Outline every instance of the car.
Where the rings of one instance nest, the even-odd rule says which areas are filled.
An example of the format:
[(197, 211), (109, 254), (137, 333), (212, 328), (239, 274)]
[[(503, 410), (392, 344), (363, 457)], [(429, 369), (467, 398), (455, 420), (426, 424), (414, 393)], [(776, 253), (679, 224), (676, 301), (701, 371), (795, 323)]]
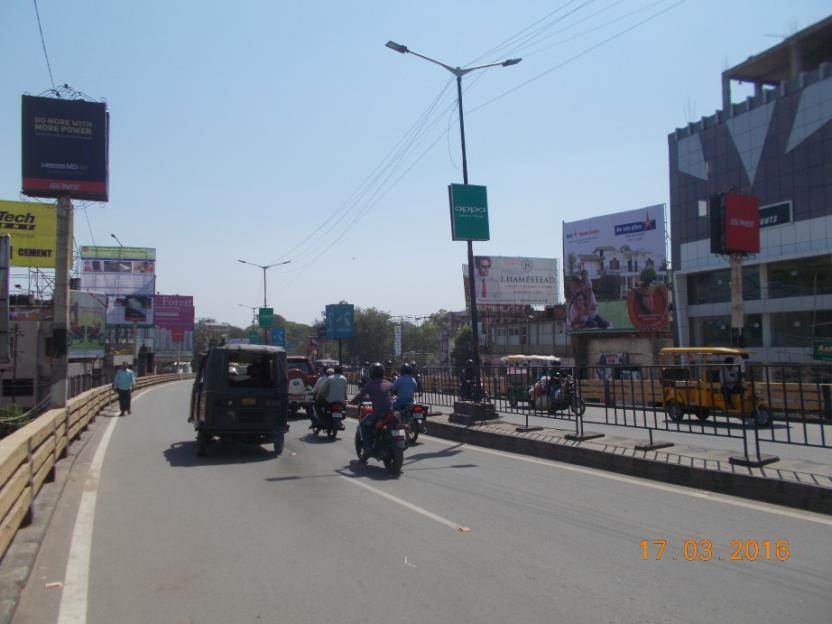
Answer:
[(310, 417), (314, 400), (312, 390), (318, 378), (315, 368), (306, 356), (287, 356), (288, 371), (287, 375), (288, 379), (289, 415), (294, 418), (302, 407)]

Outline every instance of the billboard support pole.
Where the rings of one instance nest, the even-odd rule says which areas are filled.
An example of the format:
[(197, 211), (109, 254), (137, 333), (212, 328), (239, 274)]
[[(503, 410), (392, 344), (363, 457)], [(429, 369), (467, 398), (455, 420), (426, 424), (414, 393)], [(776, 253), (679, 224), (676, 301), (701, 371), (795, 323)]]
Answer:
[(339, 365), (342, 364), (342, 339), (338, 338), (338, 357)]
[(734, 252), (730, 256), (731, 286), (731, 324), (732, 346), (742, 348), (744, 347), (744, 308), (742, 274), (742, 254)]
[(53, 295), (53, 332), (54, 348), (52, 370), (51, 406), (54, 408), (65, 407), (67, 400), (68, 340), (69, 314), (69, 276), (71, 259), (70, 254), (70, 232), (73, 219), (73, 207), (69, 195), (61, 195), (58, 199), (56, 207), (57, 219), (57, 230), (55, 276)]

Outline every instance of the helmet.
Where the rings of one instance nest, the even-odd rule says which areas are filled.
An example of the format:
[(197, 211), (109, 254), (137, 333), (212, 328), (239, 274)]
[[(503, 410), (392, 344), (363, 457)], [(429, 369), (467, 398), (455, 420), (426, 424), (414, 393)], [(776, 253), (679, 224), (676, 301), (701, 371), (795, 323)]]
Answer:
[(375, 361), (370, 367), (370, 379), (382, 379), (384, 374), (384, 368), (381, 363)]
[(339, 375), (343, 373), (343, 368), (341, 365), (337, 365), (334, 369), (334, 374), (338, 374)]
[(412, 374), (412, 370), (411, 366), (407, 363), (404, 363), (401, 367), (401, 374), (404, 375), (408, 374), (406, 375)]
[(333, 368), (327, 368), (325, 372), (326, 375), (333, 375), (335, 371), (334, 370)]
[(469, 359), (466, 361), (466, 365), (469, 366), (473, 367), (474, 366), (474, 362), (473, 359)]

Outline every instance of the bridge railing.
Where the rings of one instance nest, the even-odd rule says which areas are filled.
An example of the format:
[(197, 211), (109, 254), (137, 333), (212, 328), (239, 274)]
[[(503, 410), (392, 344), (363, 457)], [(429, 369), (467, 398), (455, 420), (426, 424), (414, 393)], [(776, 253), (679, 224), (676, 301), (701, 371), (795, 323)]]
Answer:
[[(67, 447), (81, 435), (104, 407), (117, 401), (117, 396), (111, 385), (107, 384), (84, 391), (69, 400), (66, 407), (48, 410), (0, 441), (0, 560), (19, 529), (32, 521), (35, 498), (45, 482), (54, 479), (55, 464), (67, 455)], [(141, 377), (137, 380), (136, 389), (186, 378), (193, 375), (168, 374)]]

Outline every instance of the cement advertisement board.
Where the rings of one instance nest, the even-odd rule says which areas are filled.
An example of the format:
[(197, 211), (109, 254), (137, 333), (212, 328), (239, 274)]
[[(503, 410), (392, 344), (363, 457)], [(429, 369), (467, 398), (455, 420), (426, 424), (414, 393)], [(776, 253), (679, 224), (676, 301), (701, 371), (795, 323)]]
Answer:
[(99, 201), (108, 201), (108, 115), (105, 104), (80, 100), (25, 96), (22, 99), (22, 186), (24, 194), (41, 197), (56, 197), (67, 194), (72, 198)]
[(57, 221), (55, 205), (36, 202), (25, 202), (0, 200), (0, 233), (9, 235), (11, 239), (11, 266), (50, 268), (55, 267)]
[(662, 204), (636, 210), (621, 212), (563, 224), (563, 234), (565, 289), (567, 301), (567, 327), (569, 331), (667, 331), (669, 322), (669, 293), (664, 283), (667, 270), (664, 213)]
[[(541, 258), (494, 256), (474, 256), (475, 284), (478, 309), (482, 306), (497, 305), (544, 305), (551, 306), (559, 303), (559, 277), (558, 260), (554, 258)], [(468, 266), (463, 264), (463, 279), (467, 282)]]
[(123, 296), (130, 295), (143, 295), (152, 296), (155, 291), (155, 248), (82, 246), (80, 251), (81, 263), (81, 290), (97, 294)]

